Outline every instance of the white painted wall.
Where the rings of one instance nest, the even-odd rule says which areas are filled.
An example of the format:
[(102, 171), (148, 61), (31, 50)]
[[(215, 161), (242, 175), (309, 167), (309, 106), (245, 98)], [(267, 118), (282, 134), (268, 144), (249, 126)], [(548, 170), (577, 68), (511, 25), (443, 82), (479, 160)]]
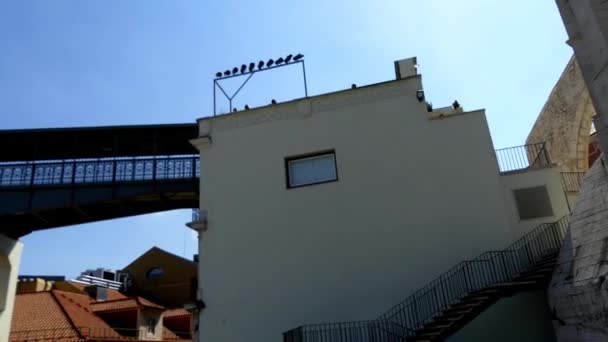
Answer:
[[(571, 212), (568, 207), (567, 197), (562, 187), (560, 169), (558, 168), (547, 168), (537, 170), (518, 173), (512, 173), (501, 176), (501, 180), (503, 184), (505, 200), (511, 226), (515, 237), (518, 238), (543, 223), (554, 222)], [(546, 186), (554, 215), (540, 218), (521, 220), (518, 211), (513, 190), (533, 187), (537, 186)]]
[(22, 243), (0, 234), (0, 342), (7, 342), (9, 339), (12, 316), (17, 285), (17, 279), (21, 255), (23, 247)]
[[(139, 331), (139, 339), (144, 340), (162, 340), (163, 320), (161, 312), (156, 310), (139, 309), (137, 319), (137, 324)], [(148, 320), (153, 318), (156, 322), (154, 331), (154, 335), (148, 332)]]
[[(483, 110), (438, 120), (427, 120), (426, 106), (415, 98), (415, 92), (422, 88), (419, 76), (407, 79), (201, 120), (201, 137), (195, 144), (201, 147), (201, 209), (207, 212), (208, 230), (200, 235), (200, 281), (206, 306), (201, 315), (201, 341), (280, 341), (282, 332), (304, 324), (335, 321), (372, 319), (461, 260), (474, 257), (482, 252), (506, 247), (514, 238), (491, 140)], [(286, 190), (284, 157), (335, 148), (339, 175), (339, 182)]]

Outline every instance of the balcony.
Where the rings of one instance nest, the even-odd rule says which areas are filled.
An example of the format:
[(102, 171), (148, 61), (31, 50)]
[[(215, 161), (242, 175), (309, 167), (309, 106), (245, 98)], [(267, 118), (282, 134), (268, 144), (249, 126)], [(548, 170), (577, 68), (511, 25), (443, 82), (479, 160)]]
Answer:
[(500, 173), (503, 174), (515, 172), (521, 172), (552, 167), (553, 165), (546, 150), (545, 143), (535, 143), (537, 144), (532, 144), (500, 149), (495, 151)]
[(207, 224), (206, 217), (206, 213), (204, 210), (202, 213), (200, 209), (193, 209), (192, 212), (192, 221), (188, 223), (186, 223), (186, 226), (198, 232), (200, 232), (206, 230)]

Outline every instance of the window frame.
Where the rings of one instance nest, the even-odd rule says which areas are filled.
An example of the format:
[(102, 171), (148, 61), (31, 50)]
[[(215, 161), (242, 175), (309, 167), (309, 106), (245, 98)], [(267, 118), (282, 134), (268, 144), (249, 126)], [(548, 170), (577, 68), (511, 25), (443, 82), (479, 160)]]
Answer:
[(165, 276), (165, 272), (163, 268), (158, 266), (153, 266), (155, 267), (151, 267), (146, 271), (145, 275), (146, 279), (151, 280), (157, 280), (164, 277)]
[[(286, 157), (284, 159), (285, 174), (286, 186), (287, 189), (292, 189), (327, 183), (336, 182), (339, 180), (339, 176), (337, 162), (337, 158), (336, 153), (334, 149), (325, 150), (309, 153)], [(333, 157), (335, 178), (316, 182), (308, 183), (297, 185), (291, 185), (290, 168), (290, 163), (301, 160), (307, 159), (311, 159), (317, 157), (325, 156), (326, 155), (330, 155)]]

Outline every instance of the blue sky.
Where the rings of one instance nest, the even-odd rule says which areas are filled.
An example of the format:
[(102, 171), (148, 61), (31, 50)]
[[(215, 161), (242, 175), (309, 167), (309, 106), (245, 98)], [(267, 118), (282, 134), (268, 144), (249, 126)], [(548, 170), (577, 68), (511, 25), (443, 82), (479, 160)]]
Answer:
[[(301, 52), (305, 55), (309, 94), (313, 95), (392, 79), (394, 75), (393, 60), (417, 55), (427, 97), (437, 107), (448, 105), (456, 99), (467, 109), (485, 108), (496, 148), (522, 144), (550, 91), (571, 55), (563, 25), (553, 1), (443, 0), (328, 1), (316, 0), (293, 2), (272, 0), (176, 1), (104, 1), (0, 1), (0, 129), (166, 123), (194, 122), (196, 118), (212, 114), (212, 80), (215, 73), (240, 64)], [(98, 267), (121, 268), (154, 245), (188, 257), (196, 252), (196, 241), (183, 224), (189, 220), (189, 211), (175, 211), (33, 233), (22, 239), (25, 244), (21, 273), (75, 275), (86, 268)], [(296, 68), (284, 68), (256, 75), (238, 98), (237, 107), (267, 104), (273, 98), (280, 101), (304, 95), (300, 76)], [(227, 104), (219, 103), (219, 108), (227, 111)]]

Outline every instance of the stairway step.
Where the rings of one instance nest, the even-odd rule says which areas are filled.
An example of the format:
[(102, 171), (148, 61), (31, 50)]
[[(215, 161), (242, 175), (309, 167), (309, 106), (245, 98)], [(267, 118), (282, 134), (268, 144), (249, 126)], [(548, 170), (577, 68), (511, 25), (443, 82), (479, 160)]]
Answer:
[(415, 331), (417, 336), (421, 335), (432, 334), (440, 334), (447, 328), (439, 327), (431, 327), (427, 328), (423, 328)]
[(479, 302), (490, 300), (492, 299), (492, 297), (487, 295), (482, 295), (475, 294), (471, 295), (468, 295), (462, 298), (461, 301), (462, 302), (478, 301)]
[(543, 267), (550, 267), (555, 265), (556, 264), (556, 260), (554, 259), (550, 259), (552, 260), (541, 261), (543, 262), (537, 262), (527, 267), (529, 268), (526, 269), (531, 269)]
[(543, 266), (541, 267), (528, 269), (523, 271), (516, 275), (517, 276), (536, 273), (543, 273), (547, 272), (551, 273), (555, 270), (555, 266), (553, 265), (549, 265), (551, 266)]
[(526, 269), (513, 276), (512, 280), (500, 283), (494, 284), (482, 289), (469, 292), (457, 302), (451, 304), (430, 322), (423, 325), (421, 329), (416, 330), (416, 335), (406, 338), (406, 342), (428, 342), (444, 340), (452, 331), (462, 326), (480, 312), (493, 303), (501, 296), (510, 296), (516, 291), (544, 286), (551, 277), (554, 271), (559, 251), (555, 251), (542, 257)]
[[(434, 320), (435, 323), (445, 325), (451, 325), (455, 322), (463, 318), (465, 314), (443, 314), (441, 315), (436, 317)], [(427, 324), (431, 324), (433, 323), (429, 323)]]
[(407, 342), (432, 342), (433, 340), (426, 337), (413, 336), (411, 337), (406, 338), (406, 339)]
[(491, 287), (506, 292), (515, 291), (522, 288), (535, 287), (540, 286), (542, 282), (536, 281), (513, 281), (511, 282), (505, 282), (492, 285)]
[(442, 335), (439, 333), (426, 333), (422, 334), (418, 334), (415, 336), (414, 336), (407, 338), (407, 341), (432, 341), (440, 337)]
[(559, 252), (555, 252), (555, 253), (548, 254), (540, 258), (538, 261), (542, 261), (546, 260), (557, 259), (559, 255)]
[(515, 278), (514, 281), (517, 282), (532, 280), (546, 279), (550, 277), (552, 275), (550, 274), (545, 274), (539, 273), (541, 274), (532, 274), (520, 277)]
[(557, 257), (551, 257), (549, 258), (543, 258), (531, 264), (529, 267), (532, 267), (538, 265), (545, 265), (552, 264), (556, 263), (557, 259)]
[(500, 295), (500, 290), (495, 289), (487, 287), (479, 290), (474, 291), (470, 293), (471, 295), (475, 294), (476, 295), (489, 296), (493, 296)]
[(445, 309), (442, 314), (445, 315), (456, 315), (456, 316), (460, 315), (461, 316), (470, 313), (476, 307), (458, 308), (452, 308)]
[(425, 324), (421, 330), (433, 328), (438, 328), (445, 329), (450, 327), (454, 321), (446, 321), (434, 320), (433, 322)]
[(463, 301), (459, 302), (452, 304), (449, 305), (448, 308), (466, 308), (477, 307), (483, 304), (485, 302), (483, 301)]

